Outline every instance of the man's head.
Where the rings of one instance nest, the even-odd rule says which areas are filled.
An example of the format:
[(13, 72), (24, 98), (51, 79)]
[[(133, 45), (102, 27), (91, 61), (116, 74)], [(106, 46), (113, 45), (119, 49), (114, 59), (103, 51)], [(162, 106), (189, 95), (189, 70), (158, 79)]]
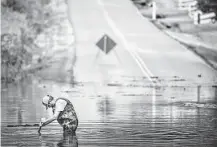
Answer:
[(43, 97), (42, 102), (42, 103), (46, 108), (47, 109), (50, 107), (52, 107), (54, 103), (53, 104), (54, 99), (55, 98), (49, 95), (47, 95)]

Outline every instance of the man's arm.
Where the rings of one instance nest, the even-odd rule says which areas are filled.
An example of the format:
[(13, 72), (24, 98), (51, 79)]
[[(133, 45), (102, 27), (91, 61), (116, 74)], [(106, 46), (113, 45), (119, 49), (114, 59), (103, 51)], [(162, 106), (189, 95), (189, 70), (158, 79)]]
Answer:
[(63, 111), (65, 107), (67, 104), (67, 102), (63, 100), (58, 100), (56, 104), (56, 107), (55, 112), (53, 116), (53, 117), (50, 118), (43, 122), (41, 122), (41, 124), (40, 128), (49, 124), (58, 118), (59, 115), (61, 111)]
[(44, 122), (42, 122), (41, 127), (45, 126), (49, 124), (58, 118), (58, 117), (60, 113), (60, 111), (56, 111), (54, 115), (52, 115), (54, 116), (48, 119)]
[(60, 113), (60, 112), (61, 111), (57, 112), (53, 115), (54, 116), (50, 118), (43, 122), (40, 122), (40, 125), (38, 131), (40, 137), (41, 133), (40, 132), (42, 127), (47, 125), (51, 123), (52, 122), (57, 119)]

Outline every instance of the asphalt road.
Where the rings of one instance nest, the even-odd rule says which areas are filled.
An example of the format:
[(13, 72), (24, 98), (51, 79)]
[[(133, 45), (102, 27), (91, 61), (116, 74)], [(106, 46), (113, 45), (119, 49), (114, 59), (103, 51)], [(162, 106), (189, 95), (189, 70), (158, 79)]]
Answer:
[[(82, 81), (87, 80), (86, 81), (103, 79), (107, 76), (118, 76), (122, 75), (129, 76), (146, 76), (151, 82), (153, 75), (162, 78), (175, 77), (173, 76), (181, 77), (190, 83), (194, 82), (201, 83), (209, 83), (215, 81), (217, 77), (216, 71), (211, 68), (201, 59), (193, 53), (155, 27), (151, 22), (140, 14), (130, 0), (88, 0), (68, 0), (69, 15), (75, 32), (76, 40), (76, 52), (77, 59), (75, 71), (75, 75), (77, 79)], [(105, 33), (112, 38), (118, 45), (107, 55), (102, 53), (95, 44)], [(199, 79), (197, 75), (201, 75)]]

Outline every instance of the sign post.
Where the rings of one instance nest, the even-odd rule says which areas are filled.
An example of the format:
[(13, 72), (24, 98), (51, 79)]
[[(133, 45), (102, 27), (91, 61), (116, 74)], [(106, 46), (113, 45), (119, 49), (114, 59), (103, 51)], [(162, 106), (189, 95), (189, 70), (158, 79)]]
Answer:
[[(108, 35), (104, 35), (96, 44), (96, 46), (98, 46), (100, 50), (106, 54), (106, 55), (109, 54), (112, 49), (115, 49), (113, 48), (117, 45), (116, 44)], [(106, 102), (108, 95), (107, 90), (108, 92), (107, 87), (107, 80), (106, 80), (108, 77), (107, 72), (102, 72), (103, 80), (101, 87), (103, 87), (104, 99), (105, 97), (103, 108), (104, 106), (104, 112), (105, 114), (103, 115), (106, 115), (107, 107), (107, 102)], [(99, 51), (96, 56), (96, 59), (99, 54)]]
[(157, 7), (156, 6), (156, 2), (153, 2), (152, 5), (152, 20), (156, 20), (156, 11)]

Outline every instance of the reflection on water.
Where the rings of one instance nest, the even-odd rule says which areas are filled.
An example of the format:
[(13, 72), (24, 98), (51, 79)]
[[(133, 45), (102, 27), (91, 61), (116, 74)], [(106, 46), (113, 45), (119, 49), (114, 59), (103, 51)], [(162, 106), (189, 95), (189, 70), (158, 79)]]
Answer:
[[(44, 138), (43, 136), (39, 136), (39, 139), (41, 143), (41, 147), (51, 146), (58, 147), (78, 147), (78, 140), (76, 135), (75, 134), (63, 133), (62, 138), (61, 136), (57, 134), (54, 136), (53, 137), (51, 136)], [(59, 140), (58, 142), (58, 137), (60, 137)]]
[(77, 136), (74, 134), (70, 134), (64, 133), (63, 135), (63, 139), (59, 141), (60, 142), (56, 145), (59, 147), (78, 147), (78, 143)]
[(24, 80), (12, 85), (13, 84), (6, 85), (2, 85), (2, 89), (1, 96), (2, 97), (1, 101), (2, 107), (1, 105), (2, 115), (2, 122), (7, 122), (12, 124), (15, 123), (19, 125), (20, 125), (31, 120), (36, 120), (38, 114), (40, 113), (41, 109), (37, 109), (38, 104), (36, 103), (37, 99), (36, 100), (34, 94), (40, 95), (41, 94), (37, 93), (34, 92), (35, 88), (32, 82), (31, 78), (28, 78)]
[(108, 96), (104, 96), (106, 97), (102, 97), (97, 104), (99, 114), (100, 113), (101, 113), (100, 115), (104, 117), (108, 117), (109, 114), (110, 116), (115, 109), (115, 107), (111, 100)]
[[(155, 101), (153, 104), (153, 89), (149, 87), (136, 86), (132, 87), (128, 86), (119, 86), (114, 85), (101, 87), (99, 83), (84, 83), (73, 86), (63, 83), (58, 83), (42, 80), (34, 77), (30, 77), (15, 84), (2, 85), (2, 94), (1, 105), (2, 133), (1, 131), (2, 146), (78, 146), (78, 141), (80, 146), (168, 146), (208, 146), (213, 147), (217, 145), (217, 121), (212, 118), (217, 118), (217, 111), (213, 109), (187, 108), (174, 105), (168, 105), (166, 104), (171, 98), (167, 89), (165, 94), (161, 91), (156, 93)], [(41, 104), (41, 98), (48, 93), (58, 96), (63, 96), (71, 100), (79, 117), (79, 126), (76, 135), (69, 135), (63, 134), (62, 129), (56, 121), (42, 129), (42, 136), (38, 139), (37, 127), (7, 127), (7, 125), (14, 125), (37, 124), (42, 116), (48, 117), (52, 111), (46, 111)], [(185, 99), (191, 99), (193, 94), (186, 88), (187, 93), (179, 92), (171, 94), (176, 97), (186, 96)], [(127, 85), (133, 85), (129, 80)], [(188, 93), (189, 97), (187, 98)]]

